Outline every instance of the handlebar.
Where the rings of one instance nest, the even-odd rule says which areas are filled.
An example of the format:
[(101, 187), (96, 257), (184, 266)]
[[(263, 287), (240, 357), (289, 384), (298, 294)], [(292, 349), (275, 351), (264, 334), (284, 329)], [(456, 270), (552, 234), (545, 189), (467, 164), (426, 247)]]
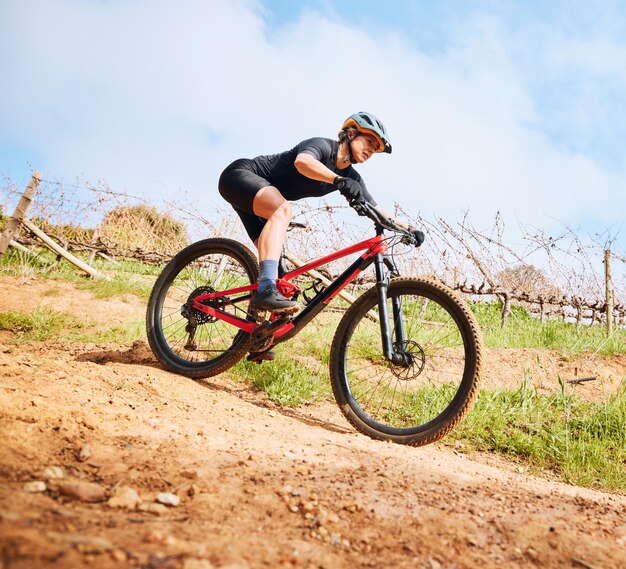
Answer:
[(366, 201), (357, 199), (350, 202), (349, 205), (361, 216), (367, 217), (373, 221), (377, 226), (398, 233), (402, 235), (402, 242), (411, 245), (418, 246), (422, 243), (418, 243), (413, 232), (401, 227), (393, 220), (383, 214)]

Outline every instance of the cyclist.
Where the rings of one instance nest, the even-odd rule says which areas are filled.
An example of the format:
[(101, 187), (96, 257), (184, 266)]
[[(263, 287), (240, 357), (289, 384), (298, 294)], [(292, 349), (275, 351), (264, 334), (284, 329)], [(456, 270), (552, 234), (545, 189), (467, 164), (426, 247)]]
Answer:
[[(298, 303), (284, 297), (277, 289), (278, 264), (289, 224), (293, 216), (292, 208), (289, 202), (308, 197), (320, 197), (338, 190), (349, 202), (364, 200), (376, 206), (361, 177), (351, 165), (365, 162), (375, 153), (391, 153), (392, 148), (386, 128), (375, 116), (367, 112), (359, 112), (348, 117), (342, 125), (337, 141), (326, 138), (312, 138), (302, 141), (290, 150), (279, 154), (259, 156), (253, 159), (238, 159), (224, 170), (219, 179), (219, 191), (223, 198), (230, 203), (240, 218), (250, 238), (257, 248), (260, 266), (258, 289), (250, 300), (250, 310), (278, 312), (292, 312), (298, 309)], [(411, 228), (420, 244), (424, 234)], [(409, 229), (405, 224), (395, 220), (401, 226)], [(388, 217), (387, 213), (377, 208)]]

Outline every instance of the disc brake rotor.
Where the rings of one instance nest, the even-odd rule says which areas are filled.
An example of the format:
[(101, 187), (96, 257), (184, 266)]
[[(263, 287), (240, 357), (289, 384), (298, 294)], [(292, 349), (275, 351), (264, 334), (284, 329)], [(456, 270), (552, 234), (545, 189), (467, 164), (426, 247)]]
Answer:
[(422, 347), (416, 342), (412, 340), (407, 340), (402, 342), (396, 342), (394, 345), (394, 351), (403, 355), (406, 360), (406, 365), (390, 364), (390, 371), (398, 378), (404, 381), (409, 381), (418, 377), (424, 369), (426, 361), (426, 356)]

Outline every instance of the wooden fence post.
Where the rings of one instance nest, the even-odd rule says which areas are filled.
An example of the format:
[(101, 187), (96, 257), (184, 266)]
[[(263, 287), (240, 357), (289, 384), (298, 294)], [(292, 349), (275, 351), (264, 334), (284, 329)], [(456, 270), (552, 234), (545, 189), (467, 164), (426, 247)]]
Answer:
[(10, 243), (17, 232), (22, 221), (25, 217), (26, 212), (31, 203), (34, 193), (38, 186), (42, 178), (42, 173), (39, 171), (35, 171), (16, 208), (12, 216), (9, 220), (7, 226), (0, 239), (0, 258), (6, 253)]
[(21, 221), (25, 227), (48, 246), (52, 250), (72, 263), (85, 272), (94, 277), (101, 278), (110, 282), (111, 277), (95, 269), (72, 254), (60, 246), (36, 226), (26, 219)]
[(606, 291), (606, 319), (607, 335), (611, 335), (613, 331), (613, 296), (611, 272), (611, 253), (610, 249), (605, 249), (605, 269)]

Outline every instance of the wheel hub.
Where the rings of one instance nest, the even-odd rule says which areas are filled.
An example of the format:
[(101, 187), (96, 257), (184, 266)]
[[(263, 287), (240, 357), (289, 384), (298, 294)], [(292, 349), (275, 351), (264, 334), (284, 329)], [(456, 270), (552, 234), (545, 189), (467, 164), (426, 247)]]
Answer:
[(398, 378), (402, 380), (407, 381), (414, 379), (421, 374), (425, 366), (426, 358), (425, 353), (421, 345), (412, 340), (407, 340), (402, 342), (396, 342), (394, 345), (394, 361), (390, 362), (390, 368), (392, 373)]

